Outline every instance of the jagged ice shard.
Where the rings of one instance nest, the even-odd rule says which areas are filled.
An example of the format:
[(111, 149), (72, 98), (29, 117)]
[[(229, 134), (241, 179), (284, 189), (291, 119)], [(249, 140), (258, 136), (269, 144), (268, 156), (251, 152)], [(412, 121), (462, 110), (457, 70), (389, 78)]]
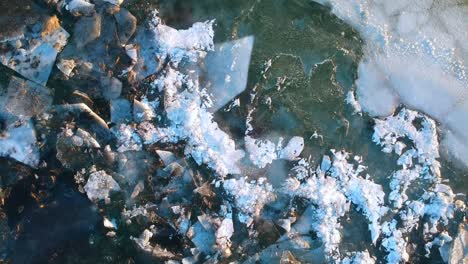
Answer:
[(251, 55), (254, 43), (254, 36), (249, 36), (240, 39), (215, 45), (214, 51), (208, 53), (207, 57), (205, 58), (206, 72), (206, 76), (208, 85), (207, 89), (210, 94), (213, 101), (213, 104), (210, 109), (212, 111), (217, 111), (245, 90), (247, 83)]

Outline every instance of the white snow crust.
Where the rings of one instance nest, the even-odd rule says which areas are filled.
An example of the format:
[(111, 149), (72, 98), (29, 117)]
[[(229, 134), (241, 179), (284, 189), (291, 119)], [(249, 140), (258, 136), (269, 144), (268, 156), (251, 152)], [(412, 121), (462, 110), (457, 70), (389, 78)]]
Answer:
[(239, 216), (239, 220), (249, 226), (252, 222), (254, 218), (259, 216), (261, 210), (266, 203), (270, 201), (274, 200), (275, 196), (272, 191), (274, 190), (271, 185), (265, 182), (266, 178), (261, 178), (257, 181), (251, 182), (246, 182), (246, 178), (241, 178), (239, 179), (233, 179), (225, 180), (223, 184), (224, 190), (234, 197), (236, 206), (241, 212)]
[[(391, 175), (389, 200), (392, 204), (395, 211), (399, 211), (400, 221), (393, 220), (384, 224), (384, 238), (381, 246), (388, 252), (387, 259), (388, 263), (398, 263), (408, 260), (409, 256), (406, 250), (408, 241), (406, 235), (412, 230), (418, 227), (423, 216), (428, 216), (428, 221), (423, 224), (423, 232), (426, 239), (430, 239), (440, 232), (439, 227), (448, 225), (450, 219), (454, 217), (455, 205), (454, 206), (455, 196), (450, 187), (442, 183), (440, 168), (438, 139), (435, 122), (427, 116), (415, 111), (403, 108), (396, 115), (387, 117), (383, 119), (375, 119), (376, 124), (374, 128), (373, 141), (383, 147), (382, 151), (388, 153), (394, 153), (400, 156), (396, 164), (402, 167)], [(411, 201), (406, 193), (410, 185), (414, 180), (425, 184), (425, 193), (417, 199)], [(403, 141), (411, 142), (413, 146), (406, 146)], [(397, 227), (398, 222), (402, 227)], [(427, 245), (432, 245), (430, 240)]]

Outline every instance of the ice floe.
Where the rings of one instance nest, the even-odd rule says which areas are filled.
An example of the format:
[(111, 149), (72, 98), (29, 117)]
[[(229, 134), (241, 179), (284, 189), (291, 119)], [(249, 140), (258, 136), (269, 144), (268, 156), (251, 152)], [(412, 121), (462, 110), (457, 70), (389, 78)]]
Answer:
[(41, 85), (46, 85), (57, 55), (67, 43), (69, 35), (60, 25), (59, 19), (55, 16), (38, 15), (41, 17), (36, 22), (40, 27), (39, 32), (36, 32), (25, 24), (22, 28), (19, 36), (13, 40), (7, 40), (1, 43), (5, 47), (0, 54), (0, 62), (4, 65), (14, 70), (26, 78)]

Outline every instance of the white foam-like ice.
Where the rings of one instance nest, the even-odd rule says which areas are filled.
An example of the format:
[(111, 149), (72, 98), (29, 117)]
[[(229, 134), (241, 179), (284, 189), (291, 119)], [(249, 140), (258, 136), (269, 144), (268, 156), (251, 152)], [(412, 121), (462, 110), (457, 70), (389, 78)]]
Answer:
[(353, 252), (351, 257), (347, 257), (342, 260), (341, 264), (373, 264), (375, 263), (375, 259), (372, 257), (370, 255), (368, 251), (365, 251), (361, 252)]
[[(321, 166), (317, 169), (316, 173), (312, 175), (302, 184), (295, 178), (289, 178), (285, 186), (286, 193), (308, 199), (315, 207), (312, 219), (308, 219), (312, 230), (316, 232), (323, 242), (325, 251), (333, 259), (338, 259), (340, 255), (338, 248), (341, 241), (341, 231), (340, 218), (344, 216), (349, 210), (349, 203), (355, 204), (357, 209), (366, 217), (369, 222), (369, 229), (371, 233), (371, 240), (375, 243), (379, 237), (381, 232), (381, 218), (386, 214), (387, 209), (384, 205), (384, 193), (381, 186), (358, 175), (366, 168), (361, 165), (356, 166), (349, 162), (349, 154), (343, 151), (336, 151), (332, 150), (333, 157), (324, 156)], [(309, 171), (306, 167), (308, 166), (308, 162), (302, 161), (304, 168), (299, 170), (300, 165), (296, 166), (294, 170), (304, 172)], [(302, 225), (295, 224), (294, 228), (296, 231), (307, 230)]]
[[(423, 224), (423, 234), (428, 241), (440, 232), (440, 228), (448, 225), (449, 219), (453, 218), (455, 209), (454, 200), (455, 196), (450, 187), (442, 183), (439, 160), (439, 146), (435, 122), (427, 116), (417, 112), (403, 108), (398, 114), (382, 119), (375, 119), (376, 124), (374, 128), (373, 142), (383, 146), (382, 151), (388, 153), (395, 152), (399, 157), (396, 164), (402, 167), (392, 174), (390, 184), (391, 191), (389, 198), (400, 217), (400, 221), (393, 220), (384, 224), (384, 238), (381, 246), (388, 252), (387, 259), (389, 263), (407, 262), (409, 256), (406, 250), (408, 233), (418, 227), (422, 219), (425, 215), (427, 220)], [(409, 200), (406, 191), (414, 180), (426, 188), (423, 195), (416, 200)], [(406, 146), (403, 141), (410, 141), (413, 147)], [(427, 246), (432, 245), (429, 241)]]
[(249, 158), (254, 165), (260, 168), (264, 168), (278, 158), (277, 148), (276, 144), (269, 140), (265, 140), (255, 139), (249, 136), (245, 136), (245, 145), (246, 149), (249, 154)]
[[(394, 116), (390, 116), (383, 119), (374, 119), (376, 123), (374, 127), (373, 141), (377, 144), (383, 147), (382, 151), (388, 153), (395, 153), (400, 156), (396, 164), (403, 167), (392, 174), (390, 185), (391, 192), (388, 200), (392, 201), (395, 208), (401, 208), (407, 199), (406, 191), (409, 185), (418, 178), (428, 178), (434, 181), (440, 178), (440, 164), (437, 159), (439, 156), (439, 145), (435, 122), (428, 117), (415, 111), (404, 108)], [(404, 140), (409, 140), (414, 144), (414, 148), (410, 148), (403, 143)], [(415, 127), (418, 121), (421, 127)], [(415, 164), (412, 163), (415, 158)]]
[(356, 205), (357, 209), (363, 213), (370, 223), (369, 225), (369, 229), (371, 233), (371, 238), (374, 244), (375, 244), (380, 234), (381, 229), (380, 220), (383, 215), (387, 212), (387, 208), (384, 205), (384, 198), (385, 194), (381, 186), (371, 181), (371, 180), (360, 177), (359, 174), (366, 168), (363, 166), (358, 164), (357, 168), (352, 164), (348, 162), (349, 154), (343, 151), (337, 152), (333, 152), (333, 157), (332, 166), (330, 169), (330, 175), (338, 179), (344, 193), (349, 201)]
[[(297, 179), (293, 178), (288, 179), (286, 186), (286, 192), (290, 194), (308, 199), (314, 206), (310, 215), (305, 221), (305, 224), (299, 225), (300, 222), (294, 226), (292, 232), (305, 233), (311, 230), (315, 231), (324, 244), (324, 252), (331, 258), (336, 260), (339, 256), (338, 246), (341, 241), (341, 235), (340, 231), (341, 227), (339, 220), (347, 212), (349, 207), (346, 198), (341, 189), (336, 179), (319, 175), (320, 176), (308, 178), (305, 183), (301, 184)], [(305, 215), (309, 215), (306, 210)]]
[(240, 221), (248, 226), (250, 226), (254, 218), (259, 216), (264, 205), (268, 202), (273, 201), (275, 197), (272, 186), (265, 182), (266, 178), (261, 178), (255, 182), (247, 182), (243, 176), (242, 178), (225, 180), (223, 184), (225, 191), (234, 197), (236, 207), (240, 210), (239, 217), (239, 221)]
[[(235, 143), (228, 134), (221, 130), (217, 123), (213, 121), (213, 114), (209, 111), (210, 103), (209, 96), (199, 84), (199, 76), (197, 71), (192, 69), (179, 69), (179, 63), (194, 64), (200, 62), (205, 58), (206, 52), (213, 49), (213, 20), (202, 23), (195, 23), (191, 28), (184, 30), (177, 30), (161, 24), (156, 11), (150, 25), (151, 32), (142, 33), (137, 38), (142, 38), (144, 43), (148, 43), (149, 47), (143, 46), (141, 50), (138, 62), (146, 65), (145, 61), (167, 60), (171, 62), (160, 72), (159, 77), (153, 81), (153, 88), (158, 90), (164, 97), (163, 105), (168, 122), (168, 126), (156, 127), (150, 122), (141, 122), (138, 127), (138, 132), (142, 139), (144, 144), (150, 144), (158, 142), (167, 142), (174, 143), (186, 141), (185, 154), (192, 157), (199, 165), (205, 164), (212, 169), (219, 175), (224, 176), (228, 174), (239, 174), (240, 170), (237, 163), (244, 155), (244, 151), (236, 149)], [(153, 64), (142, 67), (143, 75), (156, 73), (160, 65)]]
[(468, 165), (468, 145), (459, 143), (468, 140), (468, 132), (464, 118), (468, 113), (468, 77), (466, 73), (466, 64), (468, 57), (468, 4), (455, 0), (438, 1), (432, 0), (423, 0), (419, 1), (405, 0), (390, 1), (382, 0), (314, 0), (322, 4), (330, 6), (333, 13), (356, 29), (365, 41), (364, 57), (358, 68), (357, 98), (363, 110), (374, 116), (389, 116), (400, 103), (430, 115), (442, 123), (446, 134), (443, 142), (455, 157)]

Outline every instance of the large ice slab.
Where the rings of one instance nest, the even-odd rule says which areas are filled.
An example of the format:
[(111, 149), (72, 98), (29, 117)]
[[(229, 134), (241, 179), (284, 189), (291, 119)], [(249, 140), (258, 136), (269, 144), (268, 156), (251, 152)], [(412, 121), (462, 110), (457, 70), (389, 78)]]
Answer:
[(39, 163), (39, 149), (36, 143), (36, 135), (34, 127), (32, 121), (26, 120), (28, 121), (22, 121), (20, 127), (15, 123), (9, 124), (5, 130), (0, 137), (0, 156), (5, 157), (9, 157), (28, 165), (36, 168)]
[(215, 45), (215, 48), (213, 52), (209, 52), (205, 60), (206, 70), (206, 76), (208, 84), (207, 88), (212, 97), (213, 103), (210, 111), (216, 111), (221, 108), (238, 95), (245, 90), (247, 83), (250, 60), (254, 42), (254, 36), (249, 36), (240, 39)]
[(13, 76), (10, 81), (7, 91), (7, 94), (5, 100), (4, 110), (16, 116), (31, 117), (41, 114), (47, 111), (52, 104), (53, 96), (52, 91), (46, 87), (39, 85), (36, 83), (18, 78)]
[[(27, 13), (10, 14), (14, 16), (19, 16), (24, 15), (23, 19), (26, 23), (11, 24), (9, 20), (3, 21), (0, 25), (3, 27), (12, 27), (16, 28), (9, 36), (5, 36), (1, 41), (3, 47), (0, 53), (0, 62), (4, 65), (19, 73), (28, 79), (42, 85), (45, 85), (49, 77), (57, 55), (67, 43), (69, 35), (60, 25), (59, 19), (55, 16), (49, 16), (41, 13), (41, 11), (38, 7), (34, 15), (35, 19), (31, 19), (28, 11), (23, 11)], [(23, 4), (28, 4), (29, 1), (23, 1)], [(25, 10), (29, 7), (24, 6)], [(29, 3), (31, 8), (33, 4)]]

